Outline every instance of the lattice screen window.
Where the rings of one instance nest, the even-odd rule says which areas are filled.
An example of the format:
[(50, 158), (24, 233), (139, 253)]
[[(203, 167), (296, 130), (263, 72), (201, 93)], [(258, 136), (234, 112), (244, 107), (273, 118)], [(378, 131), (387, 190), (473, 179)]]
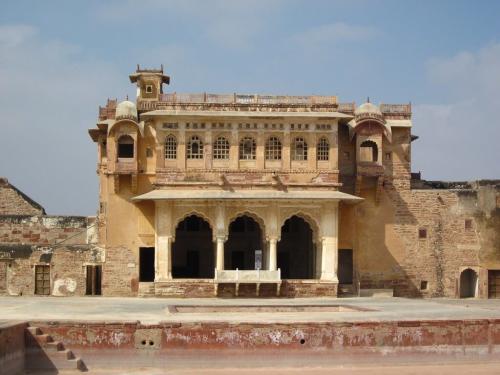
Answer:
[(172, 135), (168, 135), (165, 141), (165, 158), (168, 159), (176, 159), (177, 157), (177, 143), (176, 138)]
[(222, 159), (229, 159), (229, 153), (230, 147), (229, 143), (226, 138), (222, 137), (218, 137), (214, 143), (213, 150), (213, 158), (221, 160)]
[(317, 148), (317, 160), (322, 161), (328, 161), (329, 159), (329, 144), (328, 140), (324, 137), (323, 137), (318, 141)]
[(250, 137), (246, 137), (241, 139), (239, 147), (239, 156), (240, 160), (255, 160), (256, 158), (256, 143), (254, 139)]
[(303, 138), (299, 137), (296, 137), (294, 141), (292, 147), (292, 160), (298, 161), (302, 161), (307, 160), (307, 144)]
[(275, 137), (271, 137), (267, 140), (265, 148), (265, 156), (266, 160), (281, 160), (282, 156), (282, 146), (280, 141), (279, 138)]
[(202, 159), (203, 157), (203, 143), (199, 137), (197, 136), (192, 136), (188, 144), (187, 151), (187, 158), (190, 159)]

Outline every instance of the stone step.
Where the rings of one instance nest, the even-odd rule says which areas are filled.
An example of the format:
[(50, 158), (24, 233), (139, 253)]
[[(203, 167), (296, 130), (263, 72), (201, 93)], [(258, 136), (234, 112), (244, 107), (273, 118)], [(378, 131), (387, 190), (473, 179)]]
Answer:
[(62, 351), (65, 349), (63, 343), (59, 341), (51, 341), (53, 342), (48, 342), (43, 345), (43, 349), (44, 349), (49, 352), (55, 352)]
[(154, 296), (155, 294), (155, 283), (153, 282), (140, 282), (139, 285), (138, 291), (138, 295), (144, 297), (150, 296)]
[(379, 297), (388, 298), (393, 297), (393, 289), (360, 289), (360, 297)]
[(37, 327), (28, 327), (27, 329), (31, 334), (35, 336), (38, 335), (42, 334), (41, 330)]
[(338, 295), (341, 296), (354, 296), (354, 286), (351, 284), (339, 284), (338, 289)]
[(27, 370), (63, 370), (68, 369), (79, 370), (81, 371), (85, 369), (85, 366), (83, 362), (80, 358), (75, 358), (72, 352), (73, 358), (67, 358), (68, 353), (60, 353), (57, 355), (53, 354), (49, 355), (41, 350), (36, 353), (32, 352), (26, 353), (25, 362), (25, 366)]
[(37, 334), (39, 335), (32, 336), (32, 338), (31, 339), (36, 342), (40, 345), (43, 345), (54, 341), (52, 337), (50, 335), (46, 334)]

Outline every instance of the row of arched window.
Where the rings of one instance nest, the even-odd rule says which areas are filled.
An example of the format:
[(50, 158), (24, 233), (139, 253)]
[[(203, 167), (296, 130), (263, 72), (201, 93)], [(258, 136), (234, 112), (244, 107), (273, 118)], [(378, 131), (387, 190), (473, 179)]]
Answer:
[[(239, 147), (239, 160), (256, 160), (256, 142), (254, 138), (250, 137), (245, 137), (240, 140)], [(271, 137), (266, 141), (265, 148), (265, 160), (282, 160), (282, 144), (279, 138), (275, 137)], [(308, 146), (306, 141), (302, 137), (298, 137), (293, 140), (291, 150), (291, 158), (295, 161), (306, 161), (308, 158)], [(192, 136), (187, 143), (187, 159), (202, 159), (204, 154), (203, 141), (197, 136)], [(219, 160), (225, 160), (229, 159), (230, 149), (229, 141), (223, 137), (218, 137), (213, 144), (213, 158)], [(177, 139), (172, 135), (166, 136), (165, 147), (165, 159), (177, 159)], [(329, 161), (329, 142), (325, 137), (321, 137), (317, 144), (317, 160), (322, 161)]]

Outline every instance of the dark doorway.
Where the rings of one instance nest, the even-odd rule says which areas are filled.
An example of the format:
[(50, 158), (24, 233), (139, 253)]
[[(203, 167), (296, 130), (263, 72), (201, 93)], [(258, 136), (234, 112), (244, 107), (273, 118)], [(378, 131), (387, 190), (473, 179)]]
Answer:
[(187, 217), (177, 225), (176, 232), (175, 241), (172, 246), (172, 278), (214, 278), (214, 248), (212, 236), (212, 230), (208, 222), (196, 215), (192, 215)]
[(153, 282), (155, 277), (155, 247), (141, 247), (139, 250), (139, 282)]
[(477, 280), (478, 282), (477, 273), (470, 268), (463, 271), (460, 276), (460, 298), (471, 298), (477, 296)]
[(353, 284), (353, 254), (352, 249), (339, 249), (338, 258), (338, 276), (340, 284)]
[(303, 219), (297, 216), (293, 216), (284, 222), (284, 224), (281, 229), (281, 239), (278, 243), (277, 250), (277, 264), (281, 271), (281, 275), (283, 279), (310, 279), (314, 278), (316, 261), (315, 256), (314, 245), (312, 241), (312, 230), (309, 224)]
[(189, 250), (188, 252), (187, 250), (186, 273), (186, 277), (192, 277), (192, 278), (196, 277), (199, 273), (200, 266), (199, 263), (199, 252), (195, 250)]
[(231, 254), (231, 269), (244, 269), (245, 265), (245, 252), (243, 251), (233, 251)]
[(86, 295), (101, 295), (101, 289), (102, 269), (102, 265), (86, 265)]
[(50, 265), (35, 265), (35, 295), (50, 295)]
[(488, 298), (492, 298), (496, 299), (500, 298), (500, 270), (488, 270)]
[(7, 263), (5, 262), (0, 261), (0, 294), (5, 294), (7, 291)]
[(263, 250), (263, 245), (260, 225), (250, 216), (244, 215), (233, 220), (229, 226), (229, 233), (225, 248), (224, 265), (225, 269), (254, 270), (255, 268), (255, 250)]

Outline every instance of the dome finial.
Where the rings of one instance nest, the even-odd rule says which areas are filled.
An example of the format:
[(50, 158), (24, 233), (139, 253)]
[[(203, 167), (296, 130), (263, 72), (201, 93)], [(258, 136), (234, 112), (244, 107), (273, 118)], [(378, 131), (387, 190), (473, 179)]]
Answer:
[(367, 103), (370, 103), (370, 98), (371, 97), (367, 96)]
[(127, 93), (126, 98), (127, 102), (129, 100), (128, 95)]

